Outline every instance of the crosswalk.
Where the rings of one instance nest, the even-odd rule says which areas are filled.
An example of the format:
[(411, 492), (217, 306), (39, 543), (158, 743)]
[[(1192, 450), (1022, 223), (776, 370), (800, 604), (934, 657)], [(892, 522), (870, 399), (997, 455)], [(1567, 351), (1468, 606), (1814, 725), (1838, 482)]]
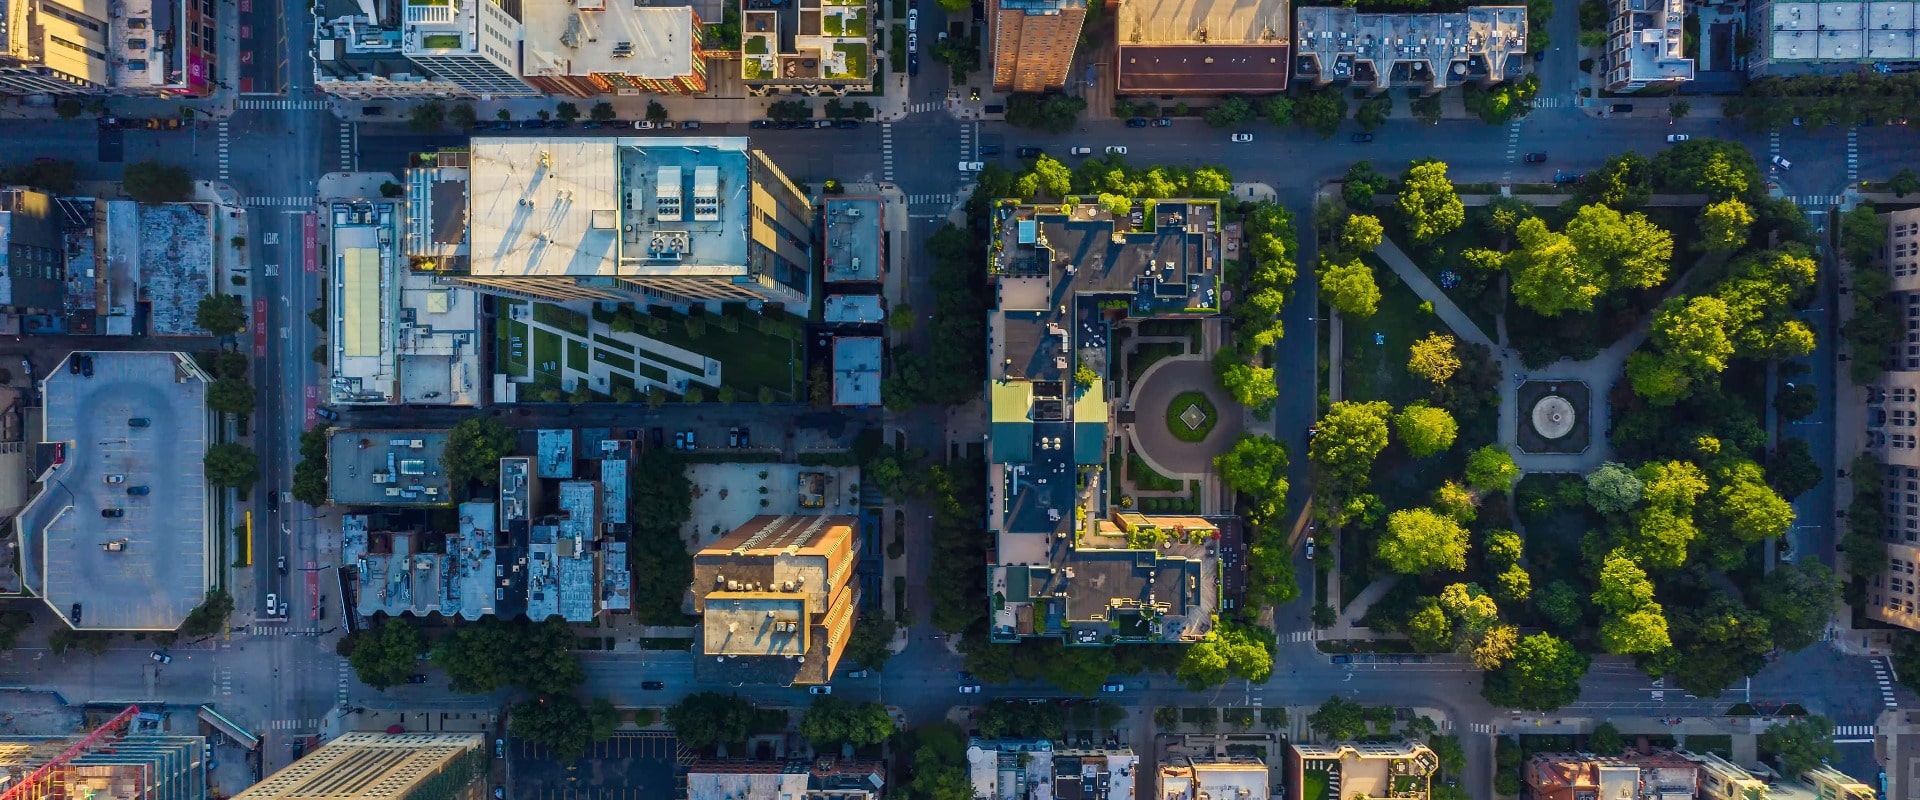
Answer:
[[(1771, 130), (1768, 135), (1769, 139), (1769, 162), (1778, 157), (1780, 153), (1780, 142), (1781, 136), (1779, 130)], [(1778, 167), (1769, 163), (1769, 173), (1773, 174), (1778, 172)]]
[(1875, 677), (1881, 693), (1884, 707), (1888, 709), (1895, 709), (1899, 706), (1893, 690), (1891, 676), (1884, 658), (1874, 658), (1870, 663), (1875, 673)]
[(1501, 180), (1501, 184), (1509, 184), (1512, 179), (1512, 170), (1519, 156), (1519, 140), (1521, 132), (1521, 119), (1517, 117), (1509, 123), (1506, 158), (1505, 162), (1506, 167)]
[(907, 113), (921, 113), (943, 109), (946, 105), (944, 101), (931, 101), (911, 104), (907, 107)]
[(216, 685), (221, 696), (228, 697), (232, 695), (232, 671), (221, 667), (216, 673)]
[[(1485, 723), (1471, 723), (1469, 728), (1473, 733), (1484, 734), (1492, 734), (1496, 731), (1491, 724)], [(1441, 730), (1446, 731), (1456, 730), (1457, 724), (1450, 718), (1442, 720), (1440, 726)]]
[(284, 731), (308, 729), (318, 729), (322, 720), (310, 718), (308, 719), (284, 719), (269, 721), (268, 730)]
[(975, 151), (974, 146), (977, 135), (977, 123), (968, 123), (962, 125), (959, 136), (960, 160), (970, 162), (975, 160)]
[(354, 171), (355, 141), (357, 134), (357, 125), (342, 123), (339, 136), (340, 153), (339, 158), (339, 170), (345, 172)]
[(893, 124), (889, 122), (882, 122), (881, 126), (882, 166), (882, 181), (892, 183), (894, 179), (893, 164)]
[(908, 205), (927, 205), (950, 206), (957, 200), (956, 194), (947, 194), (916, 194), (907, 196)]
[(1844, 725), (1835, 727), (1834, 732), (1835, 736), (1847, 737), (1874, 736), (1876, 733), (1876, 726), (1872, 725)]
[(1847, 174), (1849, 185), (1858, 181), (1859, 155), (1859, 133), (1857, 127), (1849, 127), (1847, 134), (1847, 147), (1846, 151), (1847, 165)]
[(324, 100), (308, 100), (266, 99), (243, 99), (238, 102), (238, 109), (243, 110), (323, 110), (329, 108), (330, 104)]
[(1531, 106), (1535, 109), (1551, 109), (1571, 106), (1571, 100), (1567, 98), (1543, 96), (1536, 96), (1532, 101)]
[(338, 664), (339, 678), (338, 676), (337, 699), (338, 706), (343, 709), (349, 707), (349, 693), (353, 675), (350, 663), (347, 659), (341, 659)]
[(1802, 208), (1833, 206), (1839, 205), (1843, 199), (1841, 195), (1813, 195), (1809, 196), (1794, 196), (1787, 198)]
[(222, 118), (217, 121), (217, 141), (218, 177), (223, 182), (229, 180), (230, 172), (230, 137), (229, 122), (226, 118)]
[(1317, 632), (1313, 630), (1307, 630), (1305, 631), (1294, 631), (1288, 634), (1288, 641), (1294, 643), (1310, 642), (1317, 640)]
[[(310, 206), (314, 202), (312, 198), (292, 197), (248, 197), (245, 202), (248, 207), (262, 207), (266, 208), (279, 207), (301, 207)], [(280, 630), (277, 626), (274, 630)]]

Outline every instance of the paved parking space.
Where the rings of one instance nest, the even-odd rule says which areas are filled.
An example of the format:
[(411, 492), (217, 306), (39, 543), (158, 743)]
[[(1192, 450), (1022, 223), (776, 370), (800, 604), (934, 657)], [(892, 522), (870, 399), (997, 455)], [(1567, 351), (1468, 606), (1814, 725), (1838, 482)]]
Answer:
[(692, 753), (681, 748), (671, 732), (623, 732), (593, 746), (585, 757), (573, 762), (556, 762), (542, 746), (517, 738), (510, 740), (511, 800), (648, 800), (676, 797), (685, 780), (682, 770), (692, 759)]

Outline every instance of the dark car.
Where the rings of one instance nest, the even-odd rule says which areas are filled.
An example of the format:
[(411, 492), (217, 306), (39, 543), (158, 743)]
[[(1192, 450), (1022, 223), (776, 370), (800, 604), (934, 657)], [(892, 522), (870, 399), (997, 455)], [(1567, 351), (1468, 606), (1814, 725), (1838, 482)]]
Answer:
[(82, 604), (78, 603), (74, 603), (71, 607), (71, 614), (70, 615), (72, 623), (77, 627), (82, 621)]
[(798, 127), (797, 123), (790, 121), (781, 121), (775, 124), (775, 127), (780, 130), (791, 130)]
[(1370, 133), (1357, 133), (1350, 136), (1350, 141), (1354, 143), (1369, 143), (1374, 141), (1374, 135)]
[(495, 123), (494, 128), (497, 130), (507, 130), (513, 128), (513, 122), (502, 120)]
[(283, 555), (279, 555), (276, 560), (276, 568), (279, 574), (284, 576), (288, 574), (287, 558)]
[(1040, 147), (1024, 146), (1017, 149), (1017, 156), (1021, 158), (1035, 158), (1043, 154), (1044, 150)]
[(406, 682), (410, 684), (423, 684), (427, 682), (428, 676), (424, 674), (412, 674), (407, 677)]
[(94, 376), (94, 367), (92, 355), (81, 356), (81, 373), (83, 377), (90, 378)]
[(524, 129), (545, 128), (548, 124), (546, 120), (536, 119), (524, 120), (520, 123), (520, 127)]
[(743, 426), (738, 428), (739, 440), (738, 447), (751, 447), (750, 428)]
[(143, 485), (137, 485), (127, 487), (126, 493), (131, 496), (145, 496), (150, 494), (150, 487)]
[(985, 105), (982, 109), (983, 113), (987, 115), (998, 115), (1006, 113), (1004, 105), (999, 105)]
[(642, 681), (641, 689), (651, 691), (661, 690), (665, 688), (664, 682), (655, 680)]
[(1134, 117), (1126, 120), (1126, 126), (1130, 128), (1144, 128), (1149, 127), (1150, 123), (1146, 118)]
[(123, 518), (125, 515), (125, 510), (120, 508), (103, 508), (100, 513), (103, 518)]
[(580, 126), (583, 130), (588, 129), (597, 129), (603, 127), (605, 123), (597, 121), (589, 121), (581, 124)]
[(269, 510), (275, 512), (279, 510), (279, 492), (268, 492), (267, 497)]
[(769, 120), (760, 119), (762, 120), (754, 120), (750, 122), (749, 127), (753, 129), (764, 129), (772, 126), (772, 122)]
[(908, 60), (908, 72), (910, 76), (917, 76), (920, 70), (919, 63), (919, 57), (917, 52), (909, 53)]
[(549, 123), (549, 127), (555, 129), (562, 129), (570, 127), (571, 123), (565, 120), (560, 120), (556, 119)]
[(1555, 184), (1578, 183), (1582, 177), (1582, 174), (1576, 173), (1556, 172), (1554, 179)]
[(1544, 163), (1547, 159), (1547, 153), (1543, 152), (1534, 152), (1525, 154), (1524, 161), (1527, 163)]
[(996, 144), (983, 144), (979, 150), (979, 156), (988, 156), (999, 155), (1001, 152), (1001, 147)]
[(851, 130), (860, 128), (861, 124), (859, 120), (844, 119), (837, 122), (838, 129)]
[(79, 374), (82, 357), (78, 354), (74, 354), (69, 360), (69, 364), (70, 374)]
[(385, 114), (385, 107), (375, 106), (362, 107), (361, 112), (363, 116), (380, 116)]
[(1614, 113), (1630, 113), (1635, 109), (1633, 104), (1620, 103), (1622, 104), (1613, 104), (1610, 110)]
[(652, 427), (649, 433), (649, 446), (653, 448), (659, 448), (664, 446), (664, 431), (662, 427)]
[(323, 407), (315, 407), (315, 413), (317, 417), (331, 421), (337, 421), (340, 415), (335, 411), (331, 409)]

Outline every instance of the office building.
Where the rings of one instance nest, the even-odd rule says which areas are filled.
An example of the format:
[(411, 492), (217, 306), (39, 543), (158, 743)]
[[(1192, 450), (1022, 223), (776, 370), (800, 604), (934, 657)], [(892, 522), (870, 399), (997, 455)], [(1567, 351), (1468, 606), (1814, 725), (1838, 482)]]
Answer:
[(0, 308), (16, 312), (57, 312), (65, 305), (67, 272), (63, 232), (63, 216), (56, 199), (48, 193), (24, 187), (0, 188)]
[(424, 797), (460, 797), (481, 792), (474, 783), (486, 780), (491, 762), (485, 737), (477, 733), (377, 733), (355, 732), (344, 734), (234, 796), (234, 800), (407, 800)]
[(446, 279), (500, 296), (543, 300), (606, 300), (671, 306), (682, 310), (705, 303), (781, 304), (790, 314), (805, 315), (810, 308), (813, 213), (810, 202), (761, 151), (749, 149), (746, 138), (706, 137), (485, 137), (473, 140), (469, 190), (470, 264), (468, 271)]
[(1002, 800), (1044, 800), (1048, 798), (1078, 798), (1082, 800), (1135, 800), (1139, 757), (1128, 748), (1056, 748), (1053, 742), (1045, 740), (991, 740), (971, 739), (967, 751), (969, 777), (976, 798), (998, 798)]
[[(1200, 319), (1218, 314), (1222, 244), (1214, 202), (1162, 199), (1119, 218), (1094, 205), (996, 206), (989, 269), (999, 304), (988, 314), (988, 526), (997, 539), (997, 563), (989, 566), (990, 634), (995, 641), (1054, 636), (1071, 645), (1097, 646), (1133, 642), (1195, 642), (1204, 638), (1220, 605), (1219, 555), (1209, 550), (1217, 525), (1195, 514), (1148, 515), (1109, 501), (1107, 466), (1113, 426), (1114, 332), (1147, 319)], [(1091, 382), (1082, 385), (1078, 365), (1094, 373)]]
[(1086, 14), (1086, 4), (1069, 0), (986, 0), (990, 25), (990, 68), (994, 92), (1042, 92), (1065, 87)]
[[(89, 800), (206, 800), (208, 783), (207, 742), (203, 736), (143, 735), (116, 736), (95, 731), (100, 737), (0, 737), (0, 772), (9, 776), (8, 789), (21, 789), (23, 798), (85, 798)], [(51, 768), (40, 774), (33, 789), (12, 782), (31, 775), (44, 766)]]
[(1864, 387), (1862, 427), (1857, 433), (1861, 451), (1872, 455), (1881, 465), (1880, 475), (1854, 474), (1850, 476), (1857, 492), (1878, 485), (1882, 499), (1885, 529), (1880, 532), (1886, 559), (1884, 570), (1875, 565), (1857, 565), (1853, 571), (1866, 577), (1865, 615), (1874, 620), (1920, 631), (1920, 551), (1920, 210), (1908, 209), (1879, 215), (1887, 226), (1886, 244), (1880, 256), (1890, 278), (1890, 295), (1900, 333), (1886, 357), (1886, 369), (1874, 384)]
[(449, 505), (452, 501), (450, 479), (445, 471), (444, 456), (448, 438), (447, 430), (416, 430), (332, 428), (328, 432), (329, 501), (335, 505), (356, 506), (428, 507)]
[(1686, 13), (1686, 0), (1610, 0), (1609, 8), (1611, 15), (1603, 67), (1603, 87), (1610, 92), (1632, 92), (1651, 87), (1673, 88), (1694, 78), (1696, 66), (1694, 59), (1685, 55), (1683, 30)]
[(0, 94), (91, 94), (108, 92), (113, 82), (109, 59), (110, 0), (88, 0), (61, 2), (54, 0), (7, 0), (0, 8)]
[(1171, 756), (1160, 765), (1158, 800), (1269, 800), (1270, 770), (1259, 758), (1231, 756), (1211, 757)]
[(1883, 71), (1910, 71), (1920, 67), (1920, 3), (1853, 0), (1842, 2), (1765, 0), (1750, 6), (1747, 31), (1754, 45), (1746, 61), (1749, 74), (1754, 77), (1811, 74), (1841, 75), (1869, 67)]
[(706, 55), (701, 46), (702, 21), (691, 7), (643, 7), (614, 0), (581, 0), (571, 3), (530, 3), (522, 6), (526, 42), (523, 77), (545, 93), (587, 97), (600, 95), (695, 94), (707, 91)]
[(712, 760), (695, 761), (688, 769), (686, 780), (686, 800), (880, 800), (887, 776), (884, 761), (825, 757), (814, 760), (792, 759), (781, 761)]
[(1166, 95), (1275, 94), (1287, 88), (1289, 57), (1290, 3), (1285, 0), (1121, 0), (1115, 13), (1117, 53), (1115, 75), (1117, 95)]
[(1323, 797), (1327, 800), (1354, 800), (1358, 798), (1386, 797), (1425, 800), (1430, 796), (1432, 776), (1439, 770), (1439, 757), (1424, 744), (1413, 742), (1380, 742), (1376, 743), (1294, 744), (1288, 748), (1288, 797)]
[(757, 516), (694, 555), (693, 609), (702, 616), (703, 652), (696, 662), (696, 673), (702, 681), (788, 685), (827, 684), (833, 677), (853, 627), (860, 592), (852, 577), (858, 558), (858, 519), (842, 516)]
[(480, 317), (475, 293), (436, 282), (432, 273), (413, 270), (402, 254), (402, 226), (409, 221), (399, 202), (386, 199), (329, 203), (322, 218), (327, 228), (331, 275), (325, 307), (334, 319), (328, 328), (329, 402), (336, 405), (429, 405), (474, 406), (480, 403)]
[(314, 84), (317, 89), (348, 100), (370, 100), (384, 98), (462, 98), (474, 96), (463, 84), (438, 77), (403, 54), (402, 20), (407, 0), (315, 0)]
[(1523, 76), (1528, 42), (1527, 12), (1525, 6), (1470, 6), (1464, 12), (1413, 14), (1364, 14), (1347, 7), (1300, 7), (1293, 79), (1307, 86), (1350, 84), (1377, 93), (1393, 88), (1415, 88), (1428, 95), (1465, 82), (1489, 86)]
[(850, 92), (869, 92), (873, 89), (874, 7), (864, 0), (740, 0), (742, 45), (741, 78), (751, 95), (768, 95), (782, 90), (808, 95), (844, 95)]
[(404, 0), (401, 52), (408, 59), (437, 77), (484, 99), (494, 97), (537, 96), (541, 93), (521, 79), (522, 25), (508, 9), (494, 0)]
[(78, 631), (171, 631), (178, 628), (217, 582), (218, 563), (210, 512), (216, 497), (204, 474), (203, 459), (216, 418), (205, 404), (209, 378), (186, 353), (128, 351), (72, 353), (41, 381), (45, 407), (33, 469), (41, 490), (14, 521), (20, 540), (19, 562), (26, 590), (48, 603), (56, 618)]

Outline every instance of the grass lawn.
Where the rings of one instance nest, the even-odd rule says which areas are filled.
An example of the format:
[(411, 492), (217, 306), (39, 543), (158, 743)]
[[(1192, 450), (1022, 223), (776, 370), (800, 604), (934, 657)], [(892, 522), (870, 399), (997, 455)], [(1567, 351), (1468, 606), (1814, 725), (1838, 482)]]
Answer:
[[(1411, 375), (1406, 368), (1412, 343), (1436, 331), (1449, 331), (1443, 322), (1420, 308), (1421, 301), (1407, 285), (1388, 269), (1376, 268), (1382, 296), (1377, 313), (1364, 320), (1344, 320), (1344, 358), (1342, 379), (1345, 398), (1349, 400), (1388, 400), (1396, 409), (1410, 401), (1429, 397), (1429, 383), (1424, 379)], [(1376, 344), (1376, 334), (1383, 335), (1382, 343)]]
[(611, 352), (605, 349), (597, 350), (598, 360), (614, 368), (632, 372), (635, 364), (632, 358)]
[(1145, 373), (1154, 363), (1165, 358), (1183, 355), (1185, 351), (1181, 345), (1170, 343), (1142, 343), (1128, 358), (1128, 378), (1133, 381)]
[[(535, 330), (533, 338), (533, 373), (536, 377), (545, 376), (557, 380), (563, 351), (564, 338), (556, 333), (544, 330)], [(545, 367), (550, 363), (554, 365), (552, 371)]]
[(569, 338), (566, 343), (568, 366), (575, 371), (584, 372), (590, 371), (592, 361), (590, 348), (582, 341)]
[(653, 380), (658, 383), (664, 384), (668, 382), (669, 375), (666, 370), (645, 362), (637, 362), (635, 371), (639, 375)]
[(1315, 769), (1303, 769), (1302, 786), (1303, 800), (1324, 800), (1327, 796), (1329, 788), (1329, 776), (1327, 772)]
[[(527, 340), (529, 328), (526, 324), (516, 321), (503, 318), (496, 321), (496, 362), (498, 371), (513, 375), (526, 374), (527, 368), (526, 350), (528, 346)], [(515, 348), (521, 352), (517, 358), (512, 354)], [(519, 342), (517, 348), (512, 341), (517, 338)]]
[(614, 339), (605, 335), (596, 334), (592, 337), (595, 344), (600, 347), (615, 349), (631, 354), (635, 353), (637, 349), (634, 345)]
[(559, 306), (536, 302), (533, 306), (533, 321), (562, 330), (583, 338), (589, 336), (589, 319), (587, 315)]
[(1135, 487), (1143, 490), (1166, 491), (1178, 491), (1184, 488), (1183, 483), (1157, 472), (1135, 453), (1128, 452), (1128, 476)]
[[(1176, 439), (1187, 442), (1194, 443), (1203, 441), (1213, 428), (1218, 416), (1214, 405), (1202, 391), (1188, 391), (1177, 395), (1167, 408), (1165, 422), (1169, 430)], [(1182, 416), (1191, 407), (1197, 407), (1205, 416), (1197, 428), (1190, 426)]]
[[(760, 332), (751, 316), (742, 317), (738, 333), (725, 331), (710, 323), (702, 336), (695, 338), (688, 336), (683, 319), (676, 315), (666, 317), (669, 323), (659, 335), (644, 331), (641, 335), (715, 359), (722, 363), (722, 383), (733, 387), (744, 396), (753, 396), (763, 386), (773, 389), (782, 400), (791, 401), (795, 396), (795, 379), (800, 359), (799, 344), (793, 340)], [(698, 374), (703, 370), (694, 365), (687, 365), (689, 371)], [(665, 361), (662, 357), (650, 353), (646, 358)]]

